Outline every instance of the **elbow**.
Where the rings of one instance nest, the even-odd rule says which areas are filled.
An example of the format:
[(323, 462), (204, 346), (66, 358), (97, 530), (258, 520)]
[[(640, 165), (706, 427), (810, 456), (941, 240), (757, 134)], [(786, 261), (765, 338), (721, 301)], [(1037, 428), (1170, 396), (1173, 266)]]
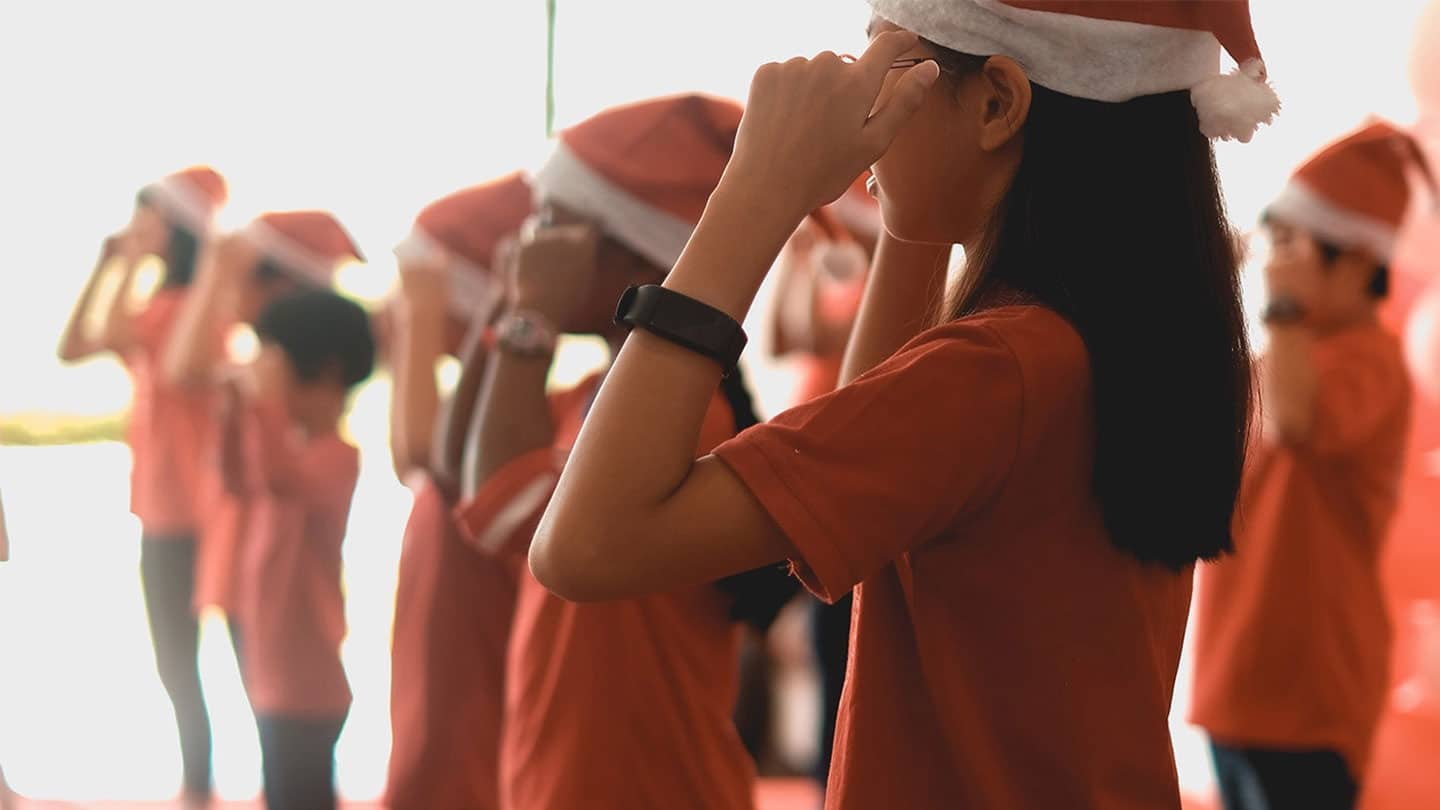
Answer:
[(569, 528), (555, 525), (548, 512), (536, 532), (529, 549), (528, 557), (530, 572), (545, 588), (561, 598), (573, 602), (597, 602), (632, 595), (621, 592), (614, 577), (606, 572), (611, 566), (597, 550), (603, 546), (603, 538), (592, 536), (597, 532), (592, 528)]

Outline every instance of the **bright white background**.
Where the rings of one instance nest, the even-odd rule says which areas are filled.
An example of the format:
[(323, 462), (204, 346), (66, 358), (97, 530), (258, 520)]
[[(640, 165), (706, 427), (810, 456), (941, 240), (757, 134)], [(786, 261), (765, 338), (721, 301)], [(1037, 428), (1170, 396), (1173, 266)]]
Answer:
[[(393, 280), (389, 251), (420, 206), (437, 195), (544, 158), (544, 3), (455, 2), (357, 3), (257, 0), (244, 3), (99, 2), (7, 3), (0, 7), (0, 372), (0, 418), (23, 412), (110, 413), (129, 397), (125, 376), (108, 360), (65, 370), (53, 358), (54, 342), (103, 236), (124, 223), (136, 188), (190, 162), (211, 162), (232, 180), (231, 223), (268, 208), (321, 207), (336, 211), (374, 261), (343, 280), (357, 295), (378, 296)], [(149, 656), (136, 570), (138, 528), (125, 511), (126, 450), (116, 445), (44, 449), (0, 448), (0, 485), (11, 522), (14, 562), (0, 568), (0, 759), (16, 789), (38, 796), (133, 798), (171, 796), (178, 781), (178, 758), (166, 702)], [(558, 124), (571, 123), (604, 106), (656, 93), (700, 89), (743, 99), (751, 71), (762, 61), (829, 49), (859, 51), (867, 16), (861, 0), (730, 0), (720, 3), (560, 0)], [(1296, 160), (1372, 111), (1406, 123), (1416, 114), (1404, 73), (1412, 27), (1424, 0), (1387, 0), (1363, 5), (1255, 0), (1256, 28), (1286, 110), (1251, 146), (1221, 145), (1219, 155), (1233, 217), (1249, 224)], [(387, 748), (388, 633), (399, 533), (409, 501), (389, 475), (384, 446), (385, 386), (381, 379), (360, 394), (351, 423), (367, 462), (346, 548), (352, 634), (344, 652), (358, 697), (339, 752), (341, 789), (351, 797), (372, 797), (380, 790)], [(254, 795), (258, 752), (222, 634), (208, 633), (203, 665), (214, 708), (217, 786), (223, 796)], [(752, 377), (764, 410), (773, 414), (790, 393), (785, 368), (762, 363)], [(1209, 778), (1197, 736), (1177, 723), (1183, 780), (1202, 787)]]

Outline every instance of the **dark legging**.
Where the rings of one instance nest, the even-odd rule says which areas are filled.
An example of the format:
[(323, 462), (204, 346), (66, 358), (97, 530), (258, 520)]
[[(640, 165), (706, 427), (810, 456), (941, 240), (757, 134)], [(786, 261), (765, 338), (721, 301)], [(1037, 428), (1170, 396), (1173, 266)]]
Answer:
[(1350, 810), (1355, 807), (1358, 787), (1344, 760), (1338, 753), (1328, 750), (1307, 750), (1293, 751), (1232, 747), (1212, 742), (1212, 752), (1224, 810)]
[(336, 803), (334, 780), (334, 750), (345, 720), (344, 716), (333, 718), (304, 718), (280, 715), (257, 715), (257, 722), (262, 755), (263, 793), (267, 810), (334, 810)]
[(196, 558), (196, 544), (193, 536), (160, 536), (144, 535), (141, 548), (141, 573), (147, 613), (158, 671), (173, 708), (179, 735), (183, 767), (183, 787), (186, 796), (203, 797), (211, 794), (211, 730), (198, 671), (198, 650), (199, 628), (193, 605)]

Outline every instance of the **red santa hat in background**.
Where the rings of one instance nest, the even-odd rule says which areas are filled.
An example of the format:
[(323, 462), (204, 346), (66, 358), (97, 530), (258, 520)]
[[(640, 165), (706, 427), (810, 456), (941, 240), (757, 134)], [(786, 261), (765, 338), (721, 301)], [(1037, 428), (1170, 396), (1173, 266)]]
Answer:
[(730, 158), (743, 107), (732, 101), (697, 93), (653, 99), (611, 108), (561, 132), (555, 150), (533, 180), (537, 197), (563, 205), (595, 220), (606, 232), (666, 271), (678, 260)]
[[(1249, 141), (1260, 124), (1270, 122), (1279, 109), (1279, 101), (1271, 88), (1251, 24), (1248, 0), (869, 0), (876, 14), (941, 46), (967, 54), (1009, 56), (1021, 64), (1032, 81), (1054, 91), (1081, 98), (1116, 103), (1142, 96), (1188, 89), (1206, 137)], [(1219, 57), (1222, 47), (1239, 66), (1228, 76), (1219, 73)]]
[(417, 217), (409, 235), (395, 247), (396, 256), (403, 263), (413, 260), (427, 261), (436, 256), (443, 257), (443, 268), (449, 280), (449, 305), (453, 314), (463, 319), (487, 307), (503, 288), (503, 282), (491, 278), (491, 265), (497, 247), (503, 239), (517, 232), (532, 212), (534, 191), (524, 175), (518, 172), (495, 180), (466, 188), (436, 200), (424, 208)]
[(298, 279), (313, 285), (327, 287), (332, 285), (336, 273), (343, 265), (356, 261), (364, 261), (363, 255), (348, 232), (331, 213), (317, 210), (265, 212), (247, 224), (240, 232), (262, 256), (271, 260)]
[(1398, 233), (1413, 199), (1411, 176), (1418, 174), (1434, 193), (1434, 181), (1418, 145), (1410, 134), (1385, 121), (1373, 120), (1321, 149), (1297, 168), (1280, 194), (1268, 207), (1266, 214), (1309, 231), (1322, 240), (1342, 248), (1366, 250), (1380, 262), (1388, 264), (1393, 256)]
[(186, 168), (167, 175), (141, 189), (139, 196), (145, 202), (156, 207), (171, 221), (197, 234), (203, 234), (209, 230), (218, 211), (228, 201), (228, 186), (224, 178), (211, 167), (201, 165)]

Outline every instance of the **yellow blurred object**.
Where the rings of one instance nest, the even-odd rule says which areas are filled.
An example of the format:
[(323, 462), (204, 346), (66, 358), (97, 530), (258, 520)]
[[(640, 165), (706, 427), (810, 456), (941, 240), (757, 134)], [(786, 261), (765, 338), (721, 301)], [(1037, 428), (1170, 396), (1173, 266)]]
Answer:
[(128, 411), (100, 416), (84, 416), (60, 414), (17, 414), (0, 417), (0, 445), (25, 446), (40, 446), (63, 445), (108, 441), (123, 441), (128, 418)]

